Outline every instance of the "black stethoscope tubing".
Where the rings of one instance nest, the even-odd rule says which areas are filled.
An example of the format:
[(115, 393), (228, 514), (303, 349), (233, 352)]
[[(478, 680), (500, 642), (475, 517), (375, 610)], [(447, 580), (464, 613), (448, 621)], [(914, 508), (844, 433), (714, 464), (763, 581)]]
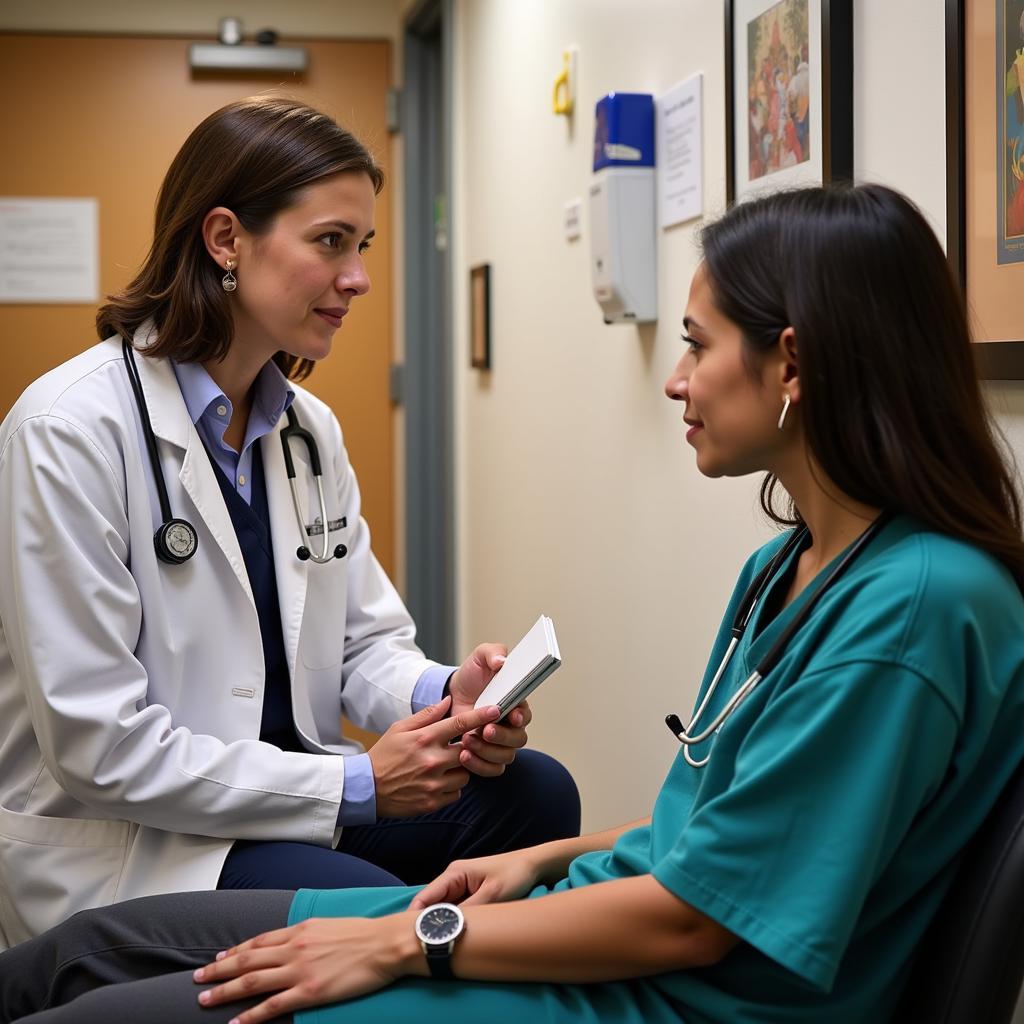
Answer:
[(794, 531), (780, 550), (761, 571), (745, 592), (733, 620), (729, 647), (698, 709), (685, 728), (677, 714), (667, 715), (665, 721), (670, 730), (684, 746), (684, 756), (693, 767), (703, 767), (709, 756), (700, 761), (693, 760), (688, 748), (702, 742), (721, 728), (739, 704), (778, 663), (795, 634), (806, 621), (830, 587), (840, 578), (872, 540), (892, 518), (893, 513), (884, 510), (849, 548), (807, 600), (710, 725), (697, 735), (693, 732), (736, 647), (744, 634), (757, 604), (763, 596), (778, 568), (810, 535), (806, 526)]
[[(156, 486), (162, 521), (154, 535), (154, 545), (158, 559), (168, 564), (182, 564), (194, 555), (198, 547), (198, 533), (188, 521), (173, 516), (150, 417), (132, 347), (126, 339), (122, 339), (122, 353), (130, 385), (139, 411), (144, 439)], [(307, 449), (311, 470), (317, 484), (323, 521), (324, 550), (316, 555), (304, 544), (297, 549), (296, 557), (303, 561), (311, 559), (320, 564), (345, 557), (348, 548), (340, 543), (329, 553), (327, 539), (330, 528), (327, 517), (321, 477), (321, 466), (317, 444), (312, 434), (301, 426), (293, 407), (287, 411), (288, 424), (280, 433), (287, 473), (292, 493), (293, 503), (301, 535), (305, 538), (308, 532), (302, 522), (295, 481), (296, 474), (290, 450), (290, 441), (293, 436), (303, 441)]]
[(158, 559), (168, 564), (181, 564), (189, 560), (195, 553), (198, 547), (198, 535), (192, 524), (185, 520), (173, 516), (165, 481), (160, 464), (155, 436), (132, 348), (126, 339), (122, 339), (122, 353), (128, 377), (139, 411), (146, 448), (153, 471), (160, 507), (162, 522), (154, 534), (154, 546)]

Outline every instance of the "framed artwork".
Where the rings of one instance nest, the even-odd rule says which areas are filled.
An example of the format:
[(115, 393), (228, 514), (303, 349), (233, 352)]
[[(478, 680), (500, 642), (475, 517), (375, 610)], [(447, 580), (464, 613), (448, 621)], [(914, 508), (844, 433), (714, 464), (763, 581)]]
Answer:
[(987, 379), (1024, 380), (1024, 0), (946, 0), (947, 198), (947, 254), (964, 290), (980, 374)]
[(853, 45), (852, 0), (726, 0), (726, 121), (727, 199), (730, 204), (747, 196), (783, 187), (853, 179)]
[(470, 269), (470, 327), (471, 367), (487, 370), (491, 369), (491, 341), (490, 264), (480, 264)]

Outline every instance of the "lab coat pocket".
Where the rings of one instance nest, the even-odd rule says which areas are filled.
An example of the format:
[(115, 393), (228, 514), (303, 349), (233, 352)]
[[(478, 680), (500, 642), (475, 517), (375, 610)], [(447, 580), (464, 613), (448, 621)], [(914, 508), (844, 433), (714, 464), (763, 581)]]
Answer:
[(314, 670), (301, 665), (293, 684), (293, 710), (295, 721), (301, 733), (319, 747), (327, 747), (342, 743), (341, 724), (341, 686), (342, 664)]
[(0, 807), (0, 930), (7, 945), (12, 945), (38, 934), (82, 909), (111, 903), (122, 871), (133, 825), (125, 821), (57, 818), (19, 813)]

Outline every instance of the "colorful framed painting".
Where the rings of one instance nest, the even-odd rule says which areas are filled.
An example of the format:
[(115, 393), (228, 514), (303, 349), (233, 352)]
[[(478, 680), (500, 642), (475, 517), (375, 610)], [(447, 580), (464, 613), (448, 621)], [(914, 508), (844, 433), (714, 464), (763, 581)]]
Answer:
[(947, 253), (964, 290), (980, 373), (987, 379), (1024, 380), (1024, 0), (946, 0), (947, 183)]
[(490, 264), (481, 264), (470, 269), (470, 331), (471, 365), (474, 368), (487, 370), (491, 369), (491, 331)]
[(852, 179), (853, 167), (853, 63), (852, 0), (725, 0), (726, 46), (727, 199), (730, 204), (751, 195), (797, 185)]

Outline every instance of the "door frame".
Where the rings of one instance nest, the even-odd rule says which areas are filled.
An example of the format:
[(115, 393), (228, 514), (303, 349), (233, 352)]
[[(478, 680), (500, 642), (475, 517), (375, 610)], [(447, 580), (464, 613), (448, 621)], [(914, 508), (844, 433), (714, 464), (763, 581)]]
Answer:
[(401, 128), (403, 134), (404, 212), (405, 347), (403, 381), (405, 413), (405, 466), (406, 601), (417, 626), (419, 644), (431, 658), (457, 664), (455, 645), (456, 604), (452, 274), (452, 161), (454, 0), (421, 0), (410, 11), (403, 24), (403, 78)]

